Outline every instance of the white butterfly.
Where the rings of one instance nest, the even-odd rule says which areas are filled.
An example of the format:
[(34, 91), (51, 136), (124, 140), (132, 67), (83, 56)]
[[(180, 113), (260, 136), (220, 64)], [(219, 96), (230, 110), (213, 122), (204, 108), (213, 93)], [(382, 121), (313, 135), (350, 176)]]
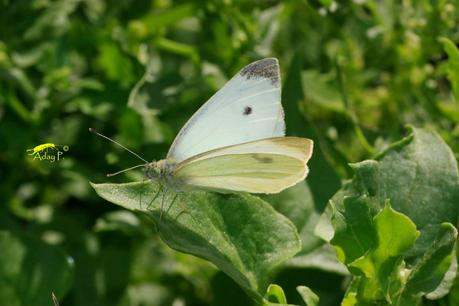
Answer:
[(307, 163), (311, 156), (314, 144), (310, 139), (294, 137), (285, 137), (285, 128), (284, 115), (281, 103), (281, 91), (279, 65), (276, 58), (267, 58), (252, 63), (245, 67), (211, 98), (191, 117), (178, 134), (164, 160), (149, 162), (140, 157), (146, 163), (122, 171), (124, 171), (143, 166), (147, 177), (164, 181), (169, 185), (193, 187), (221, 192), (277, 193), (303, 180), (308, 173)]

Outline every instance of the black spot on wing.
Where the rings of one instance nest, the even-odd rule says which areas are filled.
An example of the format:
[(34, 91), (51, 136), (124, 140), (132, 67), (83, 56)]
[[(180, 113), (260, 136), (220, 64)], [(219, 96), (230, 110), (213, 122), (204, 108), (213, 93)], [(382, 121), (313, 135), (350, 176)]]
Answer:
[(252, 154), (252, 157), (256, 160), (262, 163), (268, 164), (273, 162), (273, 159), (271, 157), (261, 156), (258, 154)]
[(253, 111), (253, 110), (250, 106), (246, 106), (243, 111), (243, 115), (250, 115)]
[(277, 86), (279, 83), (279, 67), (277, 59), (273, 58), (267, 58), (251, 63), (241, 70), (240, 75), (245, 77), (248, 79), (252, 79), (265, 78), (271, 80), (272, 84)]

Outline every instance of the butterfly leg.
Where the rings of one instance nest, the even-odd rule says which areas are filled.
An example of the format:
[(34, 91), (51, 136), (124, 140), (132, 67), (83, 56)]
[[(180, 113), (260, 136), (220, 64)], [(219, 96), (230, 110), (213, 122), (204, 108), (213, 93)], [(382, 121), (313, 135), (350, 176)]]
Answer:
[[(180, 219), (179, 218), (182, 214), (187, 215), (192, 219), (195, 224), (199, 224), (198, 220), (194, 217), (192, 213), (186, 208), (182, 208), (177, 214), (174, 218), (176, 220)], [(175, 196), (173, 201), (169, 207), (168, 210), (172, 207), (172, 205), (176, 199), (177, 196), (180, 191), (175, 191), (177, 192)]]
[(145, 183), (145, 179), (146, 178), (142, 179), (142, 186), (141, 191), (139, 197), (139, 208), (142, 209), (142, 196), (144, 189), (145, 185), (144, 187)]
[(164, 203), (167, 197), (166, 195), (168, 190), (167, 191), (167, 187), (164, 187), (164, 189), (162, 195), (160, 210), (160, 219), (161, 221), (164, 209)]
[(152, 204), (157, 198), (162, 191), (163, 187), (162, 183), (161, 185), (160, 183), (156, 193), (155, 194), (150, 202), (147, 206), (146, 209), (149, 210)]
[[(170, 180), (169, 184), (173, 187), (173, 190), (175, 194), (173, 199), (171, 203), (167, 209), (166, 213), (168, 213), (171, 208), (175, 202), (177, 198), (177, 197), (180, 193), (183, 195), (185, 191), (184, 192), (183, 185), (182, 185), (173, 180)], [(195, 221), (196, 221), (192, 214), (185, 208), (182, 208), (177, 214), (174, 218), (176, 220), (183, 214), (187, 214)]]
[(168, 207), (165, 212), (167, 215), (168, 213), (175, 201), (178, 195), (178, 193), (175, 193), (175, 194), (171, 202), (168, 206)]

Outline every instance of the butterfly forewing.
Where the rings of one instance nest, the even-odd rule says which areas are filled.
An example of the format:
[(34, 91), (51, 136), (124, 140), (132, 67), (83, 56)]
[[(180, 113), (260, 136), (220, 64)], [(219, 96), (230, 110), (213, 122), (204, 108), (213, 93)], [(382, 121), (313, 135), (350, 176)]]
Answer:
[(190, 119), (181, 130), (174, 141), (166, 158), (179, 162), (196, 155), (218, 148), (266, 138), (284, 136), (285, 130), (283, 111), (281, 104), (281, 93), (279, 67), (277, 59), (273, 58), (268, 58), (253, 63), (245, 67), (199, 109)]

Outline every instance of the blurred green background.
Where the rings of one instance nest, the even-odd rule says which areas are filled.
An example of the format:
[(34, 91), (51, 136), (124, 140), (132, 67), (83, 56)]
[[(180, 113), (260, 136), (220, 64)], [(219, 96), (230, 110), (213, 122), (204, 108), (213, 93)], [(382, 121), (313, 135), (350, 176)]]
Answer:
[[(444, 50), (444, 38), (459, 43), (459, 11), (454, 0), (384, 1), (360, 0), (333, 2), (328, 0), (312, 1), (245, 1), (225, 0), (209, 1), (135, 0), (119, 1), (97, 0), (0, 0), (0, 229), (14, 235), (0, 237), (7, 249), (0, 250), (0, 294), (2, 298), (15, 295), (5, 289), (13, 280), (1, 275), (21, 275), (20, 288), (37, 305), (51, 305), (51, 299), (37, 302), (38, 291), (44, 286), (56, 292), (64, 306), (121, 305), (251, 305), (251, 301), (232, 280), (205, 261), (171, 250), (133, 214), (122, 211), (97, 196), (88, 182), (123, 182), (143, 179), (140, 171), (108, 179), (104, 175), (139, 163), (134, 157), (88, 132), (88, 127), (94, 127), (150, 160), (163, 158), (179, 129), (198, 108), (233, 75), (246, 64), (264, 57), (277, 57), (280, 63), (283, 83), (283, 98), (288, 134), (312, 138), (317, 141), (308, 183), (314, 197), (315, 208), (319, 214), (330, 197), (351, 174), (348, 164), (370, 157), (404, 135), (406, 124), (435, 129), (459, 157), (459, 85), (451, 86), (449, 80), (459, 82), (459, 77), (448, 73), (448, 54)], [(292, 302), (296, 302), (294, 288), (298, 285), (309, 285), (321, 297), (321, 305), (339, 305), (347, 279), (326, 269), (307, 269), (292, 265), (279, 271), (273, 282), (281, 284)], [(33, 160), (25, 151), (46, 142), (70, 146), (63, 159), (55, 163)], [(458, 305), (459, 288), (440, 301), (438, 305)], [(13, 263), (26, 249), (34, 250), (22, 265)], [(8, 305), (23, 305), (18, 302), (8, 300)], [(39, 278), (44, 269), (47, 279)], [(34, 256), (40, 259), (38, 268)]]

